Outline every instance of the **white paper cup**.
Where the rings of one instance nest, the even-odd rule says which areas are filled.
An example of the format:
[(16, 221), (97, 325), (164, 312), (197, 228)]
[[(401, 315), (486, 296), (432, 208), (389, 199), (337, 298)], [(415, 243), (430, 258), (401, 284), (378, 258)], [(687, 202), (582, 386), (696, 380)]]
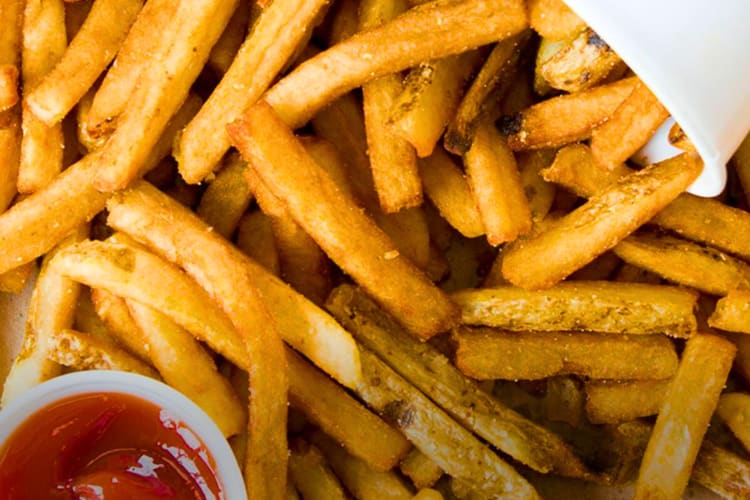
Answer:
[(215, 423), (201, 409), (185, 396), (165, 384), (150, 378), (126, 372), (103, 370), (92, 370), (72, 373), (56, 377), (33, 388), (20, 395), (0, 411), (0, 449), (20, 425), (29, 417), (55, 402), (69, 397), (93, 393), (116, 393), (130, 395), (147, 401), (168, 412), (176, 421), (185, 425), (196, 434), (214, 460), (216, 476), (222, 487), (225, 500), (246, 499), (246, 490), (241, 472), (230, 447)]
[[(705, 164), (704, 171), (689, 189), (691, 193), (703, 196), (716, 196), (723, 190), (726, 182), (726, 164), (750, 129), (750, 30), (747, 26), (750, 16), (750, 0), (563, 0), (609, 44), (662, 102), (692, 141)], [(649, 158), (656, 161), (663, 158)]]

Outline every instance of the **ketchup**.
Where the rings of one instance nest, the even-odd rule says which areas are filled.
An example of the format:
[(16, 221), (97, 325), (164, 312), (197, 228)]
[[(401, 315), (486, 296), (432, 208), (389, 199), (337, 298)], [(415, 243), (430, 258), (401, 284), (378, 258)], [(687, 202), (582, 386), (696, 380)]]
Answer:
[(204, 445), (191, 430), (154, 404), (133, 396), (117, 393), (93, 393), (65, 398), (32, 415), (14, 432), (0, 450), (0, 498), (5, 500), (78, 499), (86, 500), (163, 499), (197, 500), (225, 498), (217, 478), (213, 459)]

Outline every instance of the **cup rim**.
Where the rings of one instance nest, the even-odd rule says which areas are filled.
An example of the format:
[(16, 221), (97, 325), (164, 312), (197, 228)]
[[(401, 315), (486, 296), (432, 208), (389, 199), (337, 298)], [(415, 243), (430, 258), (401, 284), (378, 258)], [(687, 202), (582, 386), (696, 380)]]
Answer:
[(177, 390), (160, 381), (134, 373), (111, 370), (85, 370), (61, 375), (44, 382), (19, 395), (0, 410), (0, 448), (23, 422), (34, 413), (55, 402), (68, 397), (96, 393), (116, 393), (129, 395), (145, 400), (166, 410), (195, 433), (200, 439), (212, 456), (215, 464), (217, 479), (222, 486), (224, 499), (246, 498), (246, 491), (244, 481), (236, 459), (227, 441), (213, 420), (196, 404)]

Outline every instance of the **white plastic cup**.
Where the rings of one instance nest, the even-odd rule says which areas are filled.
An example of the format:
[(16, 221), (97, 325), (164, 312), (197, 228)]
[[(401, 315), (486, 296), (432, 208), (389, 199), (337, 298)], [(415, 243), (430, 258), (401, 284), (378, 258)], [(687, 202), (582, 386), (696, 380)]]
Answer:
[[(689, 189), (691, 193), (702, 196), (717, 196), (726, 184), (726, 164), (750, 129), (750, 28), (750, 0), (563, 0), (613, 48), (665, 106), (693, 143), (705, 164), (702, 174)], [(670, 149), (651, 145), (652, 152), (663, 150), (659, 155), (669, 155)]]
[(166, 411), (178, 422), (183, 424), (197, 435), (214, 460), (216, 476), (223, 489), (224, 499), (231, 500), (246, 498), (246, 491), (242, 475), (233, 453), (222, 433), (206, 413), (185, 396), (167, 385), (148, 377), (126, 372), (110, 370), (90, 370), (61, 375), (32, 388), (16, 398), (0, 411), (0, 449), (17, 428), (32, 415), (57, 401), (73, 396), (95, 393), (114, 393), (130, 395), (147, 401)]

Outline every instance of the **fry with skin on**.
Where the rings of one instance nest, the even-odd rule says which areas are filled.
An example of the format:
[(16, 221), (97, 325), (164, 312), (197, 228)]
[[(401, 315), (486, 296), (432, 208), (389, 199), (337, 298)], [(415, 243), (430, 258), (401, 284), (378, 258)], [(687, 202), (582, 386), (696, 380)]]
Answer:
[(338, 479), (326, 462), (325, 458), (318, 448), (299, 438), (290, 443), (289, 472), (290, 479), (306, 500), (345, 500), (347, 497)]
[(519, 0), (505, 0), (489, 3), (482, 0), (463, 0), (456, 2), (431, 2), (412, 8), (396, 18), (374, 29), (358, 33), (303, 63), (269, 90), (264, 98), (291, 128), (296, 128), (307, 122), (316, 112), (339, 96), (363, 83), (383, 75), (397, 72), (423, 62), (449, 56), (509, 37), (523, 30), (527, 25), (525, 6)]
[(247, 167), (243, 159), (238, 154), (234, 153), (228, 156), (225, 164), (204, 192), (195, 213), (219, 234), (226, 238), (231, 238), (243, 214), (247, 209), (252, 199), (252, 193), (245, 174)]
[(405, 458), (400, 463), (399, 468), (403, 475), (409, 478), (417, 489), (427, 488), (435, 484), (443, 474), (443, 470), (428, 457), (414, 447)]
[(528, 5), (531, 27), (543, 37), (557, 40), (567, 38), (574, 35), (585, 28), (585, 22), (579, 17), (561, 0), (529, 0)]
[(709, 334), (699, 334), (688, 340), (678, 369), (663, 402), (643, 458), (635, 486), (634, 499), (658, 498), (675, 499), (681, 498), (690, 477), (690, 473), (729, 372), (736, 350), (732, 343), (720, 337)]
[(504, 254), (502, 268), (503, 276), (515, 285), (527, 288), (548, 288), (611, 248), (652, 217), (672, 201), (693, 182), (704, 166), (695, 154), (686, 153), (627, 176), (606, 191), (592, 197), (583, 205), (561, 219), (546, 230), (519, 243)]
[(459, 290), (450, 297), (462, 308), (462, 324), (490, 326), (513, 331), (586, 331), (619, 334), (654, 334), (661, 333), (676, 337), (688, 338), (697, 332), (697, 325), (694, 313), (698, 296), (694, 291), (685, 288), (635, 283), (614, 283), (606, 281), (572, 281), (563, 282), (545, 290), (526, 290), (510, 286), (497, 286), (491, 288)]
[[(241, 121), (231, 124), (229, 131), (234, 142), (271, 191), (285, 202), (290, 213), (297, 223), (309, 233), (333, 261), (360, 283), (414, 334), (425, 339), (451, 327), (457, 318), (455, 305), (418, 269), (398, 252), (389, 238), (361, 211), (352, 198), (345, 196), (328, 174), (319, 167), (269, 105), (262, 101), (249, 109)], [(393, 272), (401, 276), (398, 281), (387, 279)], [(319, 221), (326, 221), (325, 226)]]
[(662, 380), (608, 381), (588, 380), (585, 384), (586, 401), (585, 408), (589, 422), (596, 424), (613, 424), (657, 414), (669, 386), (670, 379)]
[(750, 291), (736, 290), (730, 290), (728, 294), (720, 299), (717, 303), (715, 308), (708, 320), (709, 326), (728, 331), (750, 334)]

